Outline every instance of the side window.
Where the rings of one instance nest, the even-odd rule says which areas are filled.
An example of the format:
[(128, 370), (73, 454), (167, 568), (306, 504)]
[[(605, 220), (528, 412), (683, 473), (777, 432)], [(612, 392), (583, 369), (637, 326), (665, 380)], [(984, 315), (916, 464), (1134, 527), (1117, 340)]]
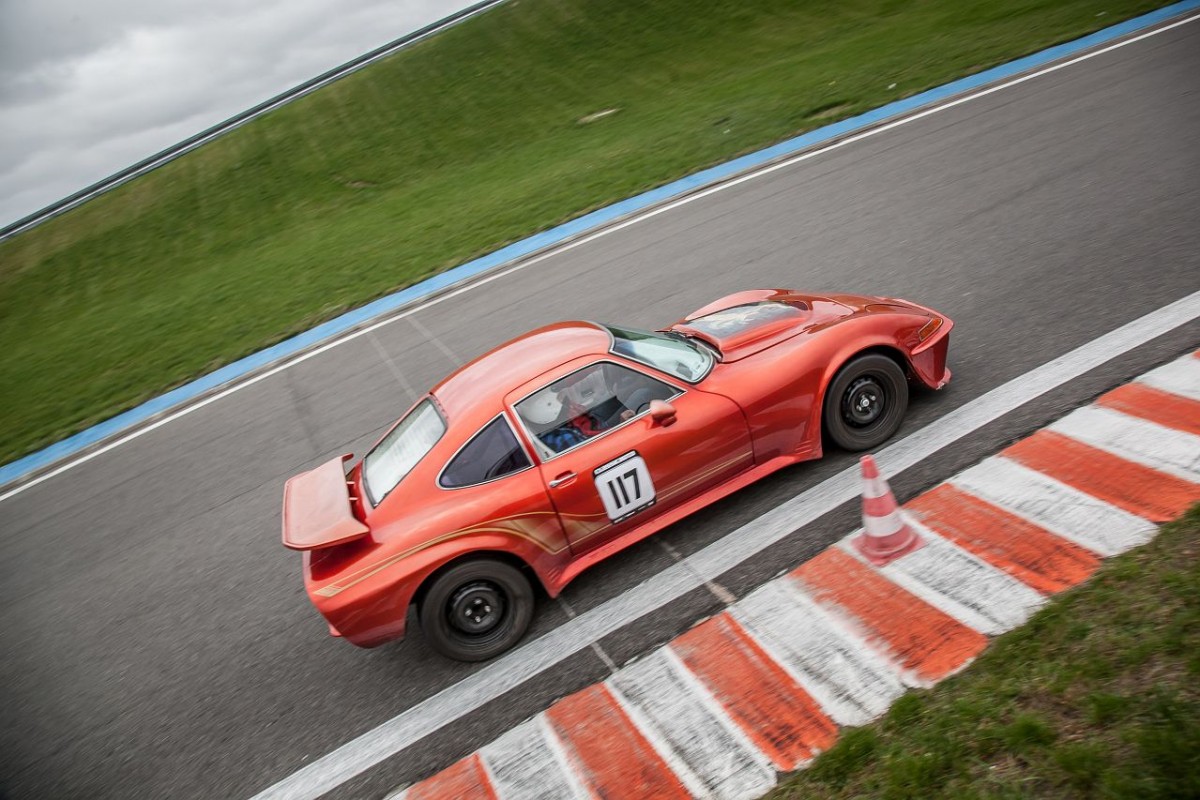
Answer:
[(531, 466), (531, 462), (503, 417), (497, 417), (480, 430), (451, 460), (444, 470), (440, 479), (440, 485), (446, 488), (458, 488), (478, 484), (498, 478)]
[(638, 371), (605, 360), (583, 368), (549, 385), (517, 403), (516, 409), (523, 423), (537, 442), (544, 457), (567, 450), (648, 410), (650, 402), (655, 399), (666, 400), (679, 392), (671, 385)]

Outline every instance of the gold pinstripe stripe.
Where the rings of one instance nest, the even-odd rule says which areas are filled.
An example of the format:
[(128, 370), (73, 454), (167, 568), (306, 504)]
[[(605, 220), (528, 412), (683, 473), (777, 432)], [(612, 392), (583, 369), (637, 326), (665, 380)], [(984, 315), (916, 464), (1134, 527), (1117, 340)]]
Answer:
[[(555, 511), (537, 511), (490, 520), (479, 525), (445, 534), (357, 571), (339, 583), (331, 584), (316, 590), (315, 594), (324, 597), (332, 597), (408, 557), (438, 544), (475, 533), (492, 532), (515, 536), (527, 540), (551, 555), (556, 555), (567, 549), (569, 545), (554, 549), (527, 532), (505, 527), (498, 527), (498, 522), (524, 522), (528, 517), (555, 515)], [(714, 474), (746, 458), (740, 455), (708, 469), (664, 495), (663, 499), (669, 499), (705, 480)], [(573, 519), (588, 519), (606, 516), (600, 514), (558, 514), (557, 516)], [(577, 540), (582, 543), (612, 526), (605, 526)]]
[[(670, 499), (708, 478), (726, 468), (745, 459), (746, 455), (740, 455), (708, 469), (681, 485), (676, 487), (662, 496), (664, 500)], [(574, 544), (582, 543), (607, 530), (612, 525), (607, 525), (576, 540)]]
[[(339, 583), (331, 584), (316, 590), (315, 594), (325, 597), (332, 597), (406, 558), (438, 544), (475, 533), (495, 532), (518, 537), (527, 540), (551, 555), (556, 555), (567, 549), (567, 545), (554, 549), (530, 534), (512, 528), (492, 526), (490, 522), (442, 535), (357, 571)], [(510, 517), (504, 520), (512, 520), (518, 518)]]
[(673, 489), (664, 496), (664, 499), (669, 499), (690, 488), (696, 484), (705, 480), (717, 473), (738, 462), (747, 459), (746, 455), (740, 455), (709, 469), (693, 478), (685, 483), (678, 486)]

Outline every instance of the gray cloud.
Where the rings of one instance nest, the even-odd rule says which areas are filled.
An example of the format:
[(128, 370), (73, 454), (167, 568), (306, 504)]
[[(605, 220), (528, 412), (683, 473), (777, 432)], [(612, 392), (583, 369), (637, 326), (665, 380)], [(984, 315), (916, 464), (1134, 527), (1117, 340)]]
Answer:
[(250, 5), (239, 0), (97, 0), (83, 5), (76, 0), (4, 0), (0, 5), (0, 225), (9, 223), (332, 67), (470, 4), (468, 0), (261, 0)]

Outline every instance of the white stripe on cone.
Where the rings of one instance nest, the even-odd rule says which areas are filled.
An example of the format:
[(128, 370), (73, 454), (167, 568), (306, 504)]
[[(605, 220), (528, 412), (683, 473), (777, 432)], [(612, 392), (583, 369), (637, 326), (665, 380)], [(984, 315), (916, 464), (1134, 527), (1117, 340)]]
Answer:
[(870, 536), (877, 539), (882, 539), (904, 531), (907, 525), (897, 512), (884, 517), (869, 516), (864, 514), (863, 519), (864, 531)]

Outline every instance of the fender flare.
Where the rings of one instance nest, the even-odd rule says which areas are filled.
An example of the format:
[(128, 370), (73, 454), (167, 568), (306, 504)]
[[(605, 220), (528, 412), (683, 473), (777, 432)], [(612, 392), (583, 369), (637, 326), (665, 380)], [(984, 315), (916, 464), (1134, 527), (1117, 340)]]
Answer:
[(822, 377), (818, 397), (813, 405), (812, 416), (809, 421), (809, 430), (820, 430), (822, 441), (824, 437), (824, 407), (828, 389), (839, 372), (854, 359), (869, 353), (879, 353), (895, 360), (910, 381), (914, 371), (910, 358), (894, 340), (881, 335), (864, 341), (855, 342), (852, 347), (846, 348), (850, 352), (830, 360)]

